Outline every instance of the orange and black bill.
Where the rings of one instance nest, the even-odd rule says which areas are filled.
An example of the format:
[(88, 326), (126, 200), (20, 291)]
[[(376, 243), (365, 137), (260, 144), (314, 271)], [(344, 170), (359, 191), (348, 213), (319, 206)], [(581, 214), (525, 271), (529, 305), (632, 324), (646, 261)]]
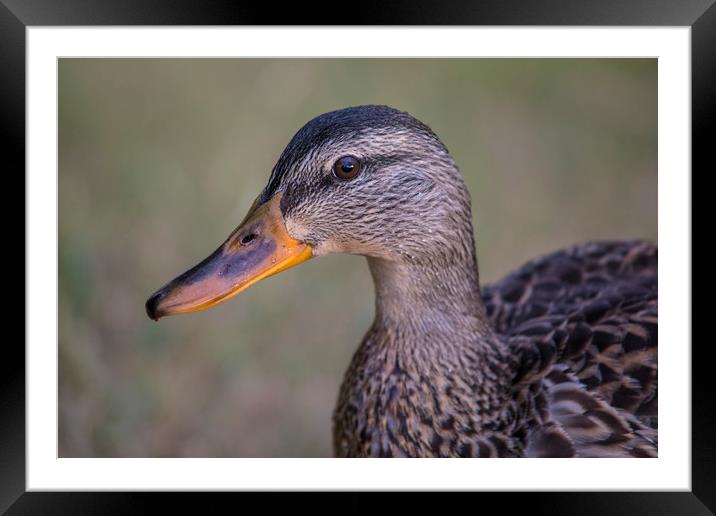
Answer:
[(205, 309), (231, 298), (260, 280), (306, 261), (313, 255), (311, 247), (290, 237), (287, 232), (279, 206), (281, 193), (261, 205), (255, 202), (245, 219), (220, 247), (203, 261), (167, 284), (152, 295), (146, 302), (146, 310), (149, 317), (155, 320), (165, 316), (182, 314)]

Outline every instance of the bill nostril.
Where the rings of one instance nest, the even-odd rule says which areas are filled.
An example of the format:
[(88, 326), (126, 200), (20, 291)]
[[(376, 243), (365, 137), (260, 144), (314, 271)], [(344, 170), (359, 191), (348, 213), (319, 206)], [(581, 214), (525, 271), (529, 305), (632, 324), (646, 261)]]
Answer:
[(243, 245), (247, 245), (249, 244), (255, 239), (256, 235), (255, 233), (250, 233), (245, 235), (240, 239), (240, 243)]

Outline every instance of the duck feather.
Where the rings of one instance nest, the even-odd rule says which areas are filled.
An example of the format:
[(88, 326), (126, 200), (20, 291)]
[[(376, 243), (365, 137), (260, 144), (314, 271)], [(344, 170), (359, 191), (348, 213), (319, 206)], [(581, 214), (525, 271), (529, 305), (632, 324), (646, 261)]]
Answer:
[(519, 365), (513, 386), (519, 396), (532, 398), (535, 406), (525, 454), (530, 456), (641, 457), (655, 456), (657, 451), (657, 246), (649, 242), (631, 241), (627, 242), (601, 242), (579, 245), (530, 261), (500, 281), (483, 289), (486, 311), (496, 331), (507, 339)]

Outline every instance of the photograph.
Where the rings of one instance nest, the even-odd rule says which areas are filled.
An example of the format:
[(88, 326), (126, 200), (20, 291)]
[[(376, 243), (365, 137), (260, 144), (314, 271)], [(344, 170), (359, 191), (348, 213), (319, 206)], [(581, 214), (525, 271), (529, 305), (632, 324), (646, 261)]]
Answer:
[(61, 57), (57, 59), (58, 211), (58, 458), (299, 457), (658, 458), (658, 58), (89, 58)]
[(467, 492), (497, 500), (504, 511), (557, 516), (621, 514), (716, 515), (714, 417), (708, 340), (694, 335), (693, 230), (693, 179), (711, 171), (716, 73), (716, 0), (640, 3), (631, 0), (377, 4), (336, 19), (332, 10), (235, 2), (154, 2), (148, 5), (110, 0), (0, 0), (0, 114), (8, 179), (20, 178), (24, 201), (24, 346), (6, 345), (0, 417), (0, 514), (132, 514), (159, 501), (161, 511), (201, 513), (214, 500), (256, 492)]

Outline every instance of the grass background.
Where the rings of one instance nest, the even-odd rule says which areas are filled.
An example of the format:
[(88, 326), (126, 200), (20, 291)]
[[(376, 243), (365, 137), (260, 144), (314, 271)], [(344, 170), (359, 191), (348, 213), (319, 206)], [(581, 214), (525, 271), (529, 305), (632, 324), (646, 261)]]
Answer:
[(144, 314), (144, 300), (157, 288), (212, 252), (238, 223), (267, 180), (273, 164), (294, 132), (316, 114), (352, 105), (381, 102), (409, 112), (432, 127), (452, 152), (472, 193), (481, 280), (491, 282), (532, 257), (574, 243), (595, 239), (657, 238), (657, 62), (653, 59), (381, 59), (61, 59), (59, 63), (59, 452), (61, 457), (220, 456), (331, 456), (330, 418), (342, 375), (373, 314), (372, 286), (364, 258), (330, 255), (261, 282), (233, 300), (210, 310), (153, 323)]

